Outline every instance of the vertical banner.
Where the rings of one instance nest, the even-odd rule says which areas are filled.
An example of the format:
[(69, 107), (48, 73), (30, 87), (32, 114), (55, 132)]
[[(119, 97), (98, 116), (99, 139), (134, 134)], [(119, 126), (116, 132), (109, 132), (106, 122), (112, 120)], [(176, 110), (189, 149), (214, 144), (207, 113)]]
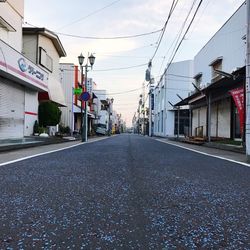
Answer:
[(239, 88), (234, 89), (230, 91), (229, 91), (233, 98), (236, 106), (238, 110), (239, 115), (240, 125), (241, 135), (243, 135), (243, 131), (244, 127), (245, 118), (244, 99), (244, 89), (243, 87), (239, 87)]

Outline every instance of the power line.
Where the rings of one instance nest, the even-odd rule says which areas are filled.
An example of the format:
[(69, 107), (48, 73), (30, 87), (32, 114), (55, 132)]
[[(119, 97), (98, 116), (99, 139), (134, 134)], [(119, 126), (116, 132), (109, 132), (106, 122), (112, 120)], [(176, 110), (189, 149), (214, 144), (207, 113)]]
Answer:
[(174, 44), (174, 48), (176, 47), (180, 37), (183, 31), (187, 21), (195, 4), (197, 0), (194, 0), (191, 6), (183, 23), (176, 37), (173, 41), (171, 45), (165, 55), (160, 68), (159, 73), (160, 73), (165, 60), (168, 53)]
[(81, 21), (101, 11), (115, 4), (120, 1), (122, 0), (117, 0), (115, 1), (114, 1), (103, 7), (94, 11), (83, 17), (71, 22), (72, 23), (70, 23), (59, 28), (57, 29), (59, 30), (66, 27)]
[[(149, 32), (143, 33), (133, 35), (121, 36), (109, 37), (105, 37), (87, 36), (82, 36), (70, 34), (64, 33), (53, 31), (52, 32), (58, 35), (60, 35), (70, 37), (84, 39), (101, 40), (110, 40), (123, 39), (127, 39), (139, 37), (146, 36), (161, 32), (164, 29), (162, 28), (160, 29)], [(24, 23), (33, 27), (38, 28), (38, 27), (34, 25), (27, 22)]]
[(181, 75), (175, 74), (168, 74), (166, 75), (173, 76), (184, 78), (188, 78), (193, 79), (193, 77)]
[(123, 39), (127, 39), (139, 37), (146, 36), (161, 32), (164, 29), (162, 28), (157, 30), (145, 33), (138, 34), (132, 35), (123, 36), (107, 37), (103, 37), (87, 36), (82, 36), (69, 34), (57, 32), (53, 32), (59, 35), (71, 37), (84, 39), (101, 40), (110, 40)]
[(158, 50), (163, 38), (167, 25), (172, 14), (178, 2), (178, 0), (175, 3), (175, 0), (173, 0), (172, 3), (168, 16), (168, 17), (166, 21), (162, 30), (162, 34), (160, 36), (157, 47), (151, 59), (151, 61), (153, 60)]
[(111, 71), (120, 70), (124, 70), (134, 68), (141, 67), (149, 64), (147, 63), (143, 63), (145, 64), (136, 65), (127, 67), (115, 68), (106, 69), (100, 70), (92, 70), (95, 72)]
[[(141, 90), (141, 86), (140, 88), (133, 89), (125, 91), (119, 92), (110, 93), (106, 94), (98, 94), (98, 93), (95, 95), (100, 96), (109, 96), (118, 95), (125, 94), (133, 92), (140, 90)], [(93, 92), (95, 92), (94, 89)]]
[(175, 50), (173, 55), (164, 73), (167, 71), (171, 64), (174, 58), (182, 43), (192, 24), (200, 7), (202, 2), (204, 1), (202, 0), (200, 0), (200, 1), (191, 20), (183, 36), (182, 37), (182, 38), (177, 47), (176, 50)]

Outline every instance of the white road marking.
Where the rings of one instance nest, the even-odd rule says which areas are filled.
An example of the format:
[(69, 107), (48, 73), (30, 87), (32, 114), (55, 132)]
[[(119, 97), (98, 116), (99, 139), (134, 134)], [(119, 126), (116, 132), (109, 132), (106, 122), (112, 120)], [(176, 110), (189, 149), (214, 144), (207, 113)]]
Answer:
[[(104, 137), (106, 138), (102, 138), (94, 139), (90, 141), (85, 142), (81, 142), (77, 144), (62, 148), (58, 149), (45, 152), (24, 157), (20, 158), (10, 161), (2, 163), (0, 163), (0, 166), (8, 165), (14, 163), (28, 159), (29, 159), (40, 156), (56, 152), (61, 151), (63, 150), (72, 148), (85, 144), (93, 143), (94, 142), (99, 141), (110, 138), (111, 137)], [(53, 145), (52, 143), (51, 145)]]
[(244, 166), (250, 167), (250, 164), (234, 160), (230, 159), (220, 156), (213, 155), (208, 153), (203, 152), (193, 149), (183, 146), (179, 145), (176, 145), (176, 144), (161, 140), (162, 139), (154, 139), (160, 142), (168, 144), (174, 146), (188, 150), (194, 152), (208, 156), (224, 160), (235, 163), (240, 164)]

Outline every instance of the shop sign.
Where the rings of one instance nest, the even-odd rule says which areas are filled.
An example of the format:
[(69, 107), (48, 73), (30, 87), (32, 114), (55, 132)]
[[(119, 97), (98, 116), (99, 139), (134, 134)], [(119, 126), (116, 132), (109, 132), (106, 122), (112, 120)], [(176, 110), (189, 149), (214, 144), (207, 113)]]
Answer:
[(48, 73), (44, 70), (17, 51), (10, 46), (6, 43), (0, 40), (0, 71), (6, 72), (8, 74), (12, 77), (19, 79), (21, 84), (29, 87), (36, 88), (39, 90), (48, 91)]
[(229, 91), (232, 96), (238, 111), (239, 115), (240, 125), (241, 135), (243, 135), (244, 124), (245, 120), (245, 109), (244, 107), (245, 103), (244, 98), (245, 100), (244, 93), (244, 89), (243, 87), (239, 87), (239, 88), (234, 89), (230, 91)]

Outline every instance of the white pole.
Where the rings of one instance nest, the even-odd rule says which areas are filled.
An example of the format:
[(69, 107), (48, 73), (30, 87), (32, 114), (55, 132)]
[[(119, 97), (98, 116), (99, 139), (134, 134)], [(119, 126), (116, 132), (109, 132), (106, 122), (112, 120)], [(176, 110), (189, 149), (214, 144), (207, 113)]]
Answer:
[(248, 0), (246, 1), (247, 13), (247, 34), (246, 39), (247, 43), (246, 58), (246, 132), (245, 130), (246, 138), (246, 154), (247, 162), (250, 162), (250, 0)]
[(150, 80), (149, 89), (149, 135), (151, 138), (152, 134), (152, 104), (151, 106), (152, 102), (152, 91), (151, 86), (151, 82)]

